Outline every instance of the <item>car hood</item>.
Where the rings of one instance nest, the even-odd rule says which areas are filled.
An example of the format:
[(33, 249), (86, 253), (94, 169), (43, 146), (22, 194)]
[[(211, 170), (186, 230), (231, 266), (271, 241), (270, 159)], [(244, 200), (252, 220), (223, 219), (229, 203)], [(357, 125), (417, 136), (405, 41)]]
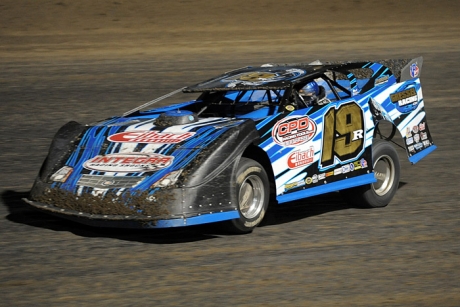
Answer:
[[(224, 118), (195, 118), (179, 124), (175, 124), (176, 118), (160, 117), (154, 118), (114, 118), (89, 126), (81, 127), (78, 136), (72, 138), (71, 133), (62, 137), (62, 130), (55, 138), (47, 160), (57, 151), (61, 151), (60, 159), (54, 158), (43, 169), (48, 170), (41, 174), (43, 180), (51, 184), (53, 188), (63, 189), (78, 194), (97, 191), (105, 191), (109, 189), (139, 191), (145, 191), (157, 188), (192, 186), (202, 182), (219, 168), (235, 149), (242, 130), (255, 131), (253, 120)], [(68, 145), (58, 146), (66, 140)], [(195, 171), (201, 168), (198, 176)]]

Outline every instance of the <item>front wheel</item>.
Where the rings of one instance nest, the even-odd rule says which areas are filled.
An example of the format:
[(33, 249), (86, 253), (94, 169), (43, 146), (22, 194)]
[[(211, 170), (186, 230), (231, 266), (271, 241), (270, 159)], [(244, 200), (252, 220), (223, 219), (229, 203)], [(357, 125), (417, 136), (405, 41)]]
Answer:
[(342, 194), (350, 204), (374, 208), (387, 206), (394, 196), (398, 188), (400, 176), (400, 167), (398, 155), (395, 149), (389, 142), (374, 138), (372, 151), (374, 175), (377, 181), (374, 183), (342, 191)]
[(250, 233), (262, 220), (268, 207), (269, 199), (269, 184), (268, 177), (263, 167), (257, 162), (251, 159), (242, 157), (239, 163), (236, 175), (236, 189), (238, 200), (237, 206), (240, 218), (228, 221), (224, 224), (226, 229), (227, 230), (233, 233)]

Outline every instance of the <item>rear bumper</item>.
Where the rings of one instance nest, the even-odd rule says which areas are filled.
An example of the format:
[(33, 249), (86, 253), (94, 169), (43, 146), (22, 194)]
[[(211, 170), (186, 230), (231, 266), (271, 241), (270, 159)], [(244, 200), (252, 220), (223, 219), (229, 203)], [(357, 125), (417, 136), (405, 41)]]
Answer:
[(114, 215), (90, 214), (73, 210), (60, 208), (51, 205), (38, 202), (27, 199), (22, 199), (27, 203), (33, 207), (59, 217), (64, 218), (83, 224), (99, 227), (128, 228), (142, 228), (146, 229), (155, 228), (163, 228), (180, 227), (204, 224), (228, 220), (234, 219), (240, 217), (237, 209), (227, 211), (223, 211), (192, 214), (186, 214), (179, 216), (156, 216), (134, 215)]

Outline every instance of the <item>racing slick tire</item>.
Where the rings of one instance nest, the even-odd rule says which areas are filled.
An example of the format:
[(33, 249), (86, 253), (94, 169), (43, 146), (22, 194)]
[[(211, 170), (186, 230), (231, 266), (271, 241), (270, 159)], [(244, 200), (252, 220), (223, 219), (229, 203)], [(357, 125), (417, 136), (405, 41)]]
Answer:
[(377, 208), (387, 206), (394, 196), (398, 188), (400, 176), (400, 167), (398, 155), (395, 149), (389, 142), (379, 139), (374, 139), (373, 142), (372, 153), (374, 174), (377, 182), (367, 185), (341, 191), (341, 193), (350, 204), (370, 208)]
[(238, 165), (236, 176), (236, 190), (238, 202), (237, 208), (239, 213), (240, 218), (227, 221), (223, 224), (226, 231), (237, 234), (243, 234), (252, 232), (254, 228), (258, 226), (262, 220), (267, 210), (269, 202), (269, 182), (267, 174), (263, 167), (257, 162), (249, 158), (242, 157)]

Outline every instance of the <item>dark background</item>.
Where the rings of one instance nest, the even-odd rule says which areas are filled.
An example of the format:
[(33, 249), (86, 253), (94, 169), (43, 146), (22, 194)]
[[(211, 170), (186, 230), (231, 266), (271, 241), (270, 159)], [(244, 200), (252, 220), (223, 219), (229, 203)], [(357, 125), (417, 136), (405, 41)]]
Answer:
[[(1, 0), (0, 9), (0, 306), (116, 305), (276, 306), (458, 306), (460, 301), (460, 245), (458, 139), (459, 98), (460, 6), (459, 1), (288, 1), (179, 1)], [(58, 128), (70, 120), (88, 123), (124, 112), (168, 92), (241, 66), (317, 60), (357, 60), (418, 57), (425, 57), (421, 78), (430, 129), (438, 149), (416, 165), (411, 166), (402, 150), (398, 149), (402, 166), (401, 186), (392, 202), (387, 208), (369, 210), (348, 207), (335, 193), (270, 208), (264, 223), (250, 235), (227, 236), (210, 227), (199, 227), (146, 231), (91, 228), (42, 214), (26, 206), (20, 199), (26, 196), (45, 156), (52, 137)]]

